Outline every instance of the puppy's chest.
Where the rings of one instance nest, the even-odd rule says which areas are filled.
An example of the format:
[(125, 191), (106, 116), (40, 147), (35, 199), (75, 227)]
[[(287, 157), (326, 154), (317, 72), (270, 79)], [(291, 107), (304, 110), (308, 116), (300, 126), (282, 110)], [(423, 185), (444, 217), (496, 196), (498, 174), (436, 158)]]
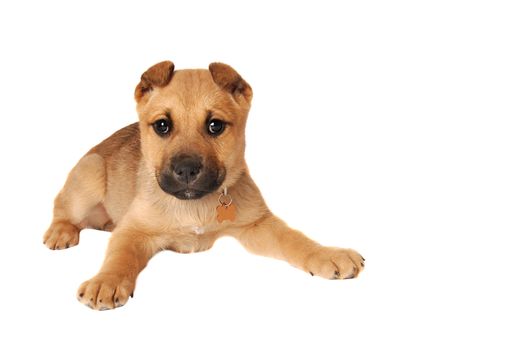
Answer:
[(202, 235), (213, 230), (210, 229), (210, 225), (194, 224), (193, 225), (183, 226), (178, 229), (183, 233), (190, 234)]
[(169, 214), (169, 225), (173, 230), (184, 234), (197, 235), (202, 235), (209, 233), (216, 232), (224, 228), (227, 224), (218, 216), (217, 205), (220, 203), (206, 202), (201, 205), (193, 205), (193, 203), (189, 203), (186, 205), (183, 203), (177, 206), (172, 206), (168, 212)]
[(198, 235), (202, 235), (210, 232), (214, 232), (220, 229), (220, 226), (213, 215), (197, 216), (181, 216), (173, 218), (173, 226), (177, 229), (175, 230), (185, 234)]

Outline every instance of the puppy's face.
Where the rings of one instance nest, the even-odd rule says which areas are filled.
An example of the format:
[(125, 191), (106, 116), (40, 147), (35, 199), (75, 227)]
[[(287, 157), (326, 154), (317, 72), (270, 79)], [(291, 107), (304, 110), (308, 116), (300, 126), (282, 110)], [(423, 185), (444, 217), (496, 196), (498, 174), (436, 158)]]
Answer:
[(174, 71), (174, 65), (170, 62), (161, 62), (144, 73), (136, 89), (135, 94), (140, 121), (142, 152), (149, 169), (153, 170), (157, 183), (163, 191), (180, 199), (198, 199), (223, 187), (231, 186), (245, 170), (244, 154), (245, 144), (244, 129), (252, 95), (251, 87), (231, 67), (220, 63), (212, 63), (207, 70), (184, 70)]

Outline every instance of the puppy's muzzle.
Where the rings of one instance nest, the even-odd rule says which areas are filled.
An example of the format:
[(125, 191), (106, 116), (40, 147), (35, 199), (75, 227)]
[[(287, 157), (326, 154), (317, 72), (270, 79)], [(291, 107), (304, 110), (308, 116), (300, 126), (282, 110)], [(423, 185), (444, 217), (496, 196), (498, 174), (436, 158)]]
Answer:
[(212, 158), (206, 159), (196, 154), (178, 154), (173, 157), (164, 167), (157, 178), (159, 185), (163, 191), (176, 197), (176, 198), (185, 200), (190, 199), (198, 199), (217, 190), (222, 183), (225, 177), (225, 170), (215, 161)]

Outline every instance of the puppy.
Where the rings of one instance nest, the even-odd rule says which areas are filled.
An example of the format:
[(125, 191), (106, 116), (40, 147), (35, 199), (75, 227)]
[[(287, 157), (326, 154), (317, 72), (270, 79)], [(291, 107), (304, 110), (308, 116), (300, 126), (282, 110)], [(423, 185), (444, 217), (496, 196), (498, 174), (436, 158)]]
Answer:
[(79, 232), (85, 228), (94, 228), (113, 232), (103, 264), (98, 274), (80, 286), (77, 295), (80, 302), (96, 310), (112, 309), (124, 305), (133, 293), (137, 276), (156, 252), (167, 249), (182, 253), (199, 252), (211, 248), (216, 239), (226, 235), (235, 237), (252, 253), (282, 259), (312, 275), (332, 279), (355, 278), (364, 267), (364, 259), (355, 250), (325, 247), (313, 241), (300, 232), (290, 228), (268, 209), (257, 187), (251, 178), (244, 158), (246, 122), (253, 94), (250, 85), (231, 67), (222, 63), (211, 63), (209, 69), (175, 70), (173, 62), (165, 61), (152, 66), (145, 72), (135, 90), (139, 122), (123, 128), (90, 150), (71, 171), (64, 186), (55, 199), (53, 221), (44, 236), (44, 244), (51, 249), (64, 249), (79, 244)]

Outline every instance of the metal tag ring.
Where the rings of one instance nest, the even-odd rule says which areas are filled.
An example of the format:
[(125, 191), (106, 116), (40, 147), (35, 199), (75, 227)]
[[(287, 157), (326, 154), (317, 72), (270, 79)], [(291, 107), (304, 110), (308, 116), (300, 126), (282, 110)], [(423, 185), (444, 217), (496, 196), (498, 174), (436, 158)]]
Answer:
[(231, 196), (227, 194), (221, 193), (219, 197), (219, 203), (223, 206), (227, 207), (231, 205), (233, 201), (232, 197)]

